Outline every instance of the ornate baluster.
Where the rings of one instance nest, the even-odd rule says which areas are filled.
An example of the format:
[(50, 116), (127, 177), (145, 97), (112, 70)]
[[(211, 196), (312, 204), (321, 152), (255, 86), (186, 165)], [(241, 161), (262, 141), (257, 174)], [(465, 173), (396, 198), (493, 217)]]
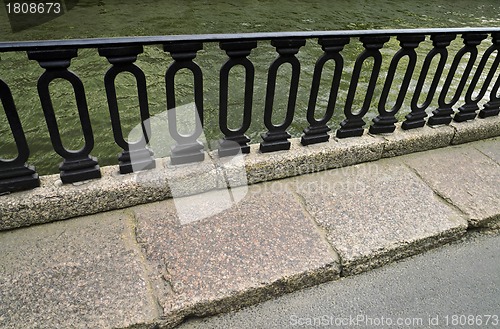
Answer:
[[(279, 55), (270, 66), (268, 74), (264, 115), (264, 122), (268, 132), (261, 134), (263, 141), (260, 145), (260, 151), (264, 153), (282, 150), (288, 150), (290, 147), (290, 143), (288, 140), (291, 136), (286, 130), (292, 122), (295, 108), (300, 72), (300, 63), (295, 56), (301, 47), (305, 45), (305, 40), (301, 39), (281, 39), (279, 40), (272, 40), (271, 43), (276, 49)], [(288, 98), (287, 111), (283, 123), (277, 126), (272, 123), (272, 115), (275, 92), (277, 72), (280, 66), (285, 63), (290, 63), (292, 67), (292, 75)]]
[[(368, 36), (359, 38), (365, 49), (356, 60), (352, 75), (347, 97), (344, 112), (346, 116), (345, 120), (341, 122), (341, 128), (338, 129), (336, 135), (339, 138), (343, 138), (357, 136), (361, 136), (364, 131), (363, 127), (365, 123), (363, 117), (368, 111), (371, 102), (381, 66), (382, 58), (380, 50), (383, 46), (390, 38), (389, 36)], [(356, 114), (352, 112), (352, 106), (355, 94), (358, 84), (359, 77), (361, 72), (363, 62), (369, 57), (373, 57), (374, 62), (367, 91), (365, 97), (361, 110)]]
[[(315, 65), (307, 112), (307, 118), (309, 125), (304, 131), (304, 134), (301, 139), (301, 144), (306, 145), (328, 141), (330, 136), (327, 132), (331, 130), (326, 124), (331, 118), (334, 112), (336, 102), (344, 63), (342, 55), (340, 53), (343, 49), (345, 45), (349, 43), (350, 38), (320, 38), (318, 41), (325, 53), (319, 58)], [(326, 62), (332, 59), (335, 61), (335, 69), (332, 81), (329, 98), (325, 114), (321, 119), (317, 120), (314, 115), (315, 114), (317, 98), (319, 90), (323, 68)]]
[(490, 99), (484, 106), (484, 108), (480, 111), (479, 116), (482, 118), (484, 118), (498, 115), (500, 111), (500, 98), (492, 94), (498, 92), (500, 85), (500, 79), (499, 77), (493, 87), (491, 94)]
[[(171, 135), (177, 144), (172, 147), (171, 152), (171, 164), (180, 164), (200, 161), (204, 160), (204, 147), (202, 143), (196, 139), (202, 134), (203, 128), (203, 80), (201, 68), (192, 60), (196, 57), (197, 51), (203, 49), (203, 44), (196, 42), (189, 42), (187, 43), (176, 43), (164, 44), (164, 50), (169, 52), (174, 60), (167, 70), (165, 74), (168, 117), (169, 130)], [(179, 70), (187, 67), (193, 74), (194, 80), (194, 100), (196, 108), (195, 128), (192, 134), (187, 136), (180, 134), (177, 129), (176, 112), (175, 87), (174, 82), (175, 75)]]
[[(406, 96), (411, 79), (415, 68), (417, 56), (415, 50), (421, 42), (425, 40), (425, 35), (399, 35), (397, 38), (400, 42), (401, 49), (396, 53), (391, 62), (378, 106), (379, 115), (373, 119), (374, 124), (370, 127), (369, 131), (374, 134), (383, 133), (392, 133), (396, 128), (394, 124), (398, 120), (394, 117), (400, 109)], [(398, 65), (400, 61), (404, 56), (408, 56), (409, 60), (403, 80), (399, 90), (399, 93), (395, 104), (389, 112), (385, 108), (387, 100)]]
[[(500, 99), (497, 95), (500, 85), (500, 76), (495, 83), (491, 91), (489, 101), (485, 104), (483, 109), (479, 113), (479, 118), (484, 118), (498, 115), (500, 112)], [(487, 50), (492, 52), (497, 49), (497, 54), (494, 62), (491, 67), (486, 80), (481, 91), (481, 94), (476, 98), (482, 99), (492, 79), (495, 74), (500, 62), (500, 33), (492, 33), (492, 41), (493, 45)], [(483, 56), (486, 57), (486, 54)]]
[[(439, 108), (433, 111), (433, 116), (430, 117), (428, 121), (428, 125), (448, 124), (452, 121), (453, 107), (459, 99), (467, 81), (477, 56), (477, 47), (487, 36), (487, 34), (473, 33), (467, 33), (462, 35), (464, 45), (457, 53), (453, 61), (442, 89), (438, 101)], [(455, 93), (450, 102), (446, 102), (447, 95), (454, 76), (462, 58), (467, 53), (471, 53), (465, 69)], [(470, 114), (456, 118), (461, 121), (470, 119)]]
[[(61, 172), (60, 176), (63, 183), (69, 183), (101, 177), (99, 166), (96, 158), (89, 155), (94, 145), (94, 139), (88, 111), (83, 83), (76, 74), (68, 70), (72, 58), (77, 56), (77, 49), (66, 49), (64, 50), (51, 50), (27, 51), (29, 59), (38, 61), (39, 65), (46, 70), (40, 77), (37, 85), (38, 91), (52, 143), (55, 151), (64, 159), (59, 168)], [(74, 90), (79, 117), (84, 137), (85, 144), (83, 148), (77, 151), (65, 149), (62, 143), (49, 90), (49, 85), (55, 78), (60, 78), (70, 82)]]
[[(459, 108), (459, 112), (455, 114), (454, 121), (460, 122), (473, 119), (476, 117), (476, 111), (480, 109), (477, 104), (484, 96), (491, 81), (495, 73), (499, 63), (499, 56), (497, 55), (493, 64), (490, 70), (478, 95), (473, 99), (473, 94), (477, 86), (478, 81), (482, 74), (485, 66), (490, 56), (494, 51), (499, 49), (498, 44), (494, 43), (485, 51), (477, 68), (473, 78), (466, 93), (465, 98), (465, 104)], [(484, 35), (486, 39), (487, 35)], [(477, 48), (476, 51), (477, 54)]]
[(40, 185), (39, 178), (33, 166), (26, 164), (29, 156), (29, 150), (23, 129), (19, 118), (11, 92), (7, 84), (0, 79), (0, 97), (16, 146), (18, 154), (16, 158), (12, 159), (0, 159), (0, 193), (10, 192), (35, 188)]
[[(250, 153), (250, 146), (246, 144), (251, 140), (245, 134), (251, 123), (251, 118), (253, 95), (254, 73), (254, 67), (251, 61), (245, 58), (250, 55), (252, 49), (257, 47), (257, 41), (232, 41), (230, 42), (220, 42), (220, 48), (226, 51), (229, 58), (222, 67), (220, 73), (220, 87), (219, 110), (219, 126), (225, 137), (220, 142), (218, 153), (221, 157), (233, 155), (239, 152), (246, 153)], [(228, 103), (228, 83), (230, 69), (237, 65), (242, 65), (245, 69), (245, 90), (243, 112), (243, 121), (241, 127), (235, 130), (231, 130), (227, 125)]]
[[(446, 34), (442, 35), (432, 35), (431, 38), (434, 47), (427, 55), (424, 61), (414, 93), (411, 102), (411, 112), (405, 116), (406, 120), (402, 125), (402, 129), (408, 130), (425, 126), (425, 118), (427, 117), (426, 110), (431, 103), (435, 93), (447, 60), (448, 54), (446, 47), (456, 38), (456, 34)], [(418, 102), (433, 58), (439, 54), (439, 62), (424, 103), (421, 107), (418, 106)]]
[[(152, 156), (154, 154), (147, 147), (151, 131), (149, 119), (149, 114), (146, 83), (146, 79), (142, 70), (133, 63), (137, 60), (137, 55), (143, 52), (142, 46), (134, 46), (132, 47), (115, 47), (99, 48), (99, 54), (105, 57), (112, 65), (106, 73), (104, 79), (113, 132), (115, 141), (123, 150), (119, 158), (119, 163), (120, 173), (124, 174), (135, 171), (151, 169), (155, 167), (155, 162)], [(134, 75), (137, 85), (140, 111), (141, 125), (143, 134), (139, 140), (135, 142), (128, 142), (124, 139), (121, 125), (116, 92), (115, 80), (117, 75), (122, 72), (128, 72)]]

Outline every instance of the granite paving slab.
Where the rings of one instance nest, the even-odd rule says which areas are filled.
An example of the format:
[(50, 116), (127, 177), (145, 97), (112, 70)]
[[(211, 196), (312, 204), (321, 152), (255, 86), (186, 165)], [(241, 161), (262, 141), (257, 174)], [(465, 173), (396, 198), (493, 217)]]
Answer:
[(2, 253), (0, 260), (0, 327), (16, 329), (23, 328), (121, 328), (141, 324), (152, 323), (160, 314), (147, 280), (146, 270), (140, 256), (140, 249), (135, 242), (131, 217), (120, 211), (115, 211), (71, 220), (0, 233), (0, 249)]
[(479, 141), (471, 145), (473, 145), (473, 146), (484, 154), (492, 159), (500, 165), (500, 137), (489, 139), (487, 140)]
[[(313, 221), (303, 209), (296, 195), (287, 190), (287, 186), (278, 182), (250, 186), (240, 202), (217, 204), (217, 193), (227, 193), (223, 190), (179, 199), (167, 200), (134, 208), (137, 220), (137, 237), (151, 266), (157, 269), (151, 280), (159, 293), (158, 298), (164, 310), (165, 317), (180, 318), (191, 315), (202, 316), (236, 309), (262, 301), (287, 292), (338, 278), (340, 271), (338, 257), (321, 235)], [(183, 218), (184, 211), (178, 212), (176, 208), (189, 207), (191, 203), (195, 208), (207, 210), (196, 212), (198, 217)]]
[(327, 239), (340, 256), (344, 275), (350, 275), (380, 266), (391, 261), (414, 254), (457, 238), (464, 234), (468, 224), (458, 212), (444, 202), (414, 173), (397, 159), (393, 158), (298, 177), (290, 181), (290, 185), (302, 196), (307, 210), (326, 231)]
[(498, 153), (498, 140), (492, 140), (487, 143), (481, 143), (483, 152), (475, 148), (473, 144), (468, 144), (446, 148), (439, 151), (435, 150), (417, 155), (410, 155), (404, 158), (405, 163), (415, 170), (422, 179), (436, 192), (467, 215), (470, 225), (475, 226), (485, 226), (500, 219), (500, 165), (491, 158), (486, 156), (484, 152), (489, 152), (493, 155)]

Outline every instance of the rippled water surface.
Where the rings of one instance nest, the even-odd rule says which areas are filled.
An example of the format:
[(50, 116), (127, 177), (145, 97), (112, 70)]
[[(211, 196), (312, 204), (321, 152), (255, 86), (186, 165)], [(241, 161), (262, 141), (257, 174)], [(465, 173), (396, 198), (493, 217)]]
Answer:
[[(10, 33), (4, 8), (0, 8), (0, 37), (2, 41), (183, 34), (321, 30), (456, 27), (489, 27), (500, 26), (500, 2), (496, 0), (467, 1), (463, 0), (412, 1), (404, 0), (338, 1), (259, 1), (255, 0), (225, 1), (147, 1), (125, 2), (116, 0), (80, 1), (77, 6), (63, 16), (35, 28), (16, 33)], [(25, 53), (0, 53), (0, 77), (9, 84), (14, 96), (31, 151), (30, 163), (35, 164), (40, 173), (56, 173), (60, 157), (52, 150), (40, 103), (36, 91), (36, 81), (43, 71), (36, 62), (28, 61)], [(103, 81), (103, 76), (109, 65), (105, 59), (99, 57), (95, 49), (79, 50), (79, 57), (72, 61), (71, 70), (78, 74), (84, 83), (96, 142), (92, 155), (97, 156), (101, 165), (117, 163), (116, 156), (120, 151), (113, 140)], [(227, 58), (216, 44), (206, 44), (195, 61), (202, 67), (204, 75), (205, 136), (209, 142), (219, 138), (218, 117), (219, 69)], [(148, 46), (137, 62), (147, 76), (149, 105), (152, 115), (160, 115), (166, 108), (164, 74), (172, 59), (158, 46)], [(64, 144), (67, 148), (76, 149), (83, 145), (72, 89), (68, 82), (56, 81), (51, 87), (54, 105)], [(260, 42), (250, 57), (256, 70), (252, 127), (247, 131), (253, 143), (260, 142), (260, 133), (264, 131), (263, 110), (267, 69), (277, 54), (268, 42)], [(307, 125), (305, 115), (314, 64), (322, 52), (316, 40), (310, 39), (297, 55), (301, 62), (301, 77), (295, 117), (289, 133), (298, 137)], [(125, 73), (117, 78), (121, 117), (126, 132), (138, 123), (138, 105), (135, 79)], [(354, 60), (362, 49), (361, 43), (353, 38), (344, 51), (345, 65), (340, 93), (331, 126), (335, 129), (343, 118), (343, 105)], [(230, 81), (231, 89), (229, 109), (231, 126), (236, 129), (240, 124), (243, 81), (242, 70), (236, 69)], [(367, 121), (376, 115), (376, 104), (390, 59), (398, 49), (398, 40), (391, 39), (382, 50), (384, 57), (382, 72)], [(13, 157), (16, 153), (3, 111), (0, 111), (0, 157)], [(286, 73), (288, 68), (284, 66), (282, 78), (278, 79), (275, 122), (281, 122), (286, 101), (287, 83)], [(192, 77), (181, 74), (176, 81), (179, 85), (176, 91), (180, 104), (192, 102)], [(320, 112), (326, 107), (333, 65), (326, 65), (317, 107)], [(366, 90), (368, 74), (361, 76), (360, 90), (355, 101), (355, 107), (362, 103), (362, 90)], [(154, 141), (157, 156), (166, 155), (168, 143), (158, 139)], [(427, 39), (418, 50), (418, 55), (425, 55), (432, 47)], [(398, 116), (403, 117), (409, 110), (409, 96)], [(456, 51), (461, 47), (461, 40), (457, 39), (449, 49)], [(414, 87), (419, 69), (417, 65), (410, 89)], [(391, 95), (392, 103), (397, 96), (398, 88), (393, 88)], [(485, 40), (479, 49), (484, 50), (490, 42)], [(395, 78), (394, 86), (401, 82)]]

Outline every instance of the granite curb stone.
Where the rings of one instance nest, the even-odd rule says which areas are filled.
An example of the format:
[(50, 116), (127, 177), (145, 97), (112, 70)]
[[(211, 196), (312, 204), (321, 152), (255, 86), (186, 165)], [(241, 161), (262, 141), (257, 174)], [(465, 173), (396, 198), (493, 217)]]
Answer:
[[(218, 158), (216, 152), (209, 152), (202, 163), (171, 166), (168, 158), (156, 159), (156, 169), (124, 175), (120, 175), (118, 166), (109, 166), (101, 168), (103, 178), (74, 184), (62, 185), (58, 175), (41, 176), (41, 187), (26, 191), (0, 196), (0, 230), (4, 230), (65, 219), (167, 199), (175, 195), (194, 194), (212, 189), (251, 184), (356, 164), (388, 157), (445, 146), (453, 128), (455, 132), (450, 143), (457, 144), (500, 135), (500, 117), (491, 117), (462, 123), (453, 123), (449, 126), (429, 127), (407, 131), (397, 128), (394, 134), (385, 134), (373, 136), (367, 133), (360, 137), (341, 139), (332, 137), (329, 142), (301, 147), (299, 138), (290, 139), (292, 150), (261, 154), (258, 150), (258, 144), (251, 145), (251, 154), (241, 155), (245, 165), (235, 164)], [(171, 180), (184, 183), (174, 184), (174, 192), (169, 184)], [(242, 166), (247, 173), (247, 178), (241, 176)], [(431, 135), (426, 137), (424, 131)]]
[(455, 133), (455, 128), (448, 126), (432, 127), (427, 125), (418, 129), (404, 130), (401, 127), (401, 123), (397, 123), (395, 134), (384, 134), (380, 135), (385, 141), (382, 156), (384, 158), (397, 156), (444, 147), (450, 145)]
[(500, 136), (500, 116), (492, 116), (494, 117), (481, 118), (477, 118), (476, 120), (461, 122), (457, 122), (453, 121), (449, 125), (455, 129), (454, 137), (451, 142), (452, 145), (465, 143), (475, 141), (486, 139), (494, 137)]
[[(362, 162), (374, 161), (380, 159), (382, 155), (384, 140), (379, 137), (366, 134), (358, 138), (352, 139), (343, 139), (331, 138), (328, 142), (324, 143), (301, 146), (299, 137), (290, 139), (291, 145), (290, 150), (262, 154), (259, 150), (259, 144), (251, 145), (251, 150), (249, 154), (244, 155), (244, 168), (246, 172), (246, 179), (243, 184), (253, 184), (316, 172), (353, 165)], [(222, 170), (229, 181), (237, 184), (241, 179), (241, 162), (231, 163), (217, 157), (216, 152), (212, 152), (218, 168)]]
[[(118, 166), (109, 166), (101, 168), (102, 178), (71, 184), (62, 184), (58, 175), (41, 176), (41, 187), (26, 191), (0, 196), (0, 230), (4, 230), (36, 224), (40, 224), (69, 218), (129, 207), (140, 204), (171, 198), (173, 194), (178, 195), (190, 194), (216, 188), (215, 173), (216, 169), (213, 163), (208, 159), (201, 163), (172, 166), (162, 159), (156, 159), (156, 169), (128, 174), (120, 175)], [(170, 179), (183, 184), (174, 184), (175, 189), (172, 191)]]

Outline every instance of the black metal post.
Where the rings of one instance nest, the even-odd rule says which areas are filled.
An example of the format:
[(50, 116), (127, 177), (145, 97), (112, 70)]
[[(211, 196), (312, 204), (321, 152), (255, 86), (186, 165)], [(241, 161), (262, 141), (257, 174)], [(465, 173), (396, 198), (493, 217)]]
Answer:
[[(306, 41), (303, 39), (277, 39), (270, 42), (276, 49), (279, 55), (273, 62), (269, 68), (268, 74), (264, 115), (264, 122), (268, 132), (261, 135), (263, 142), (260, 143), (260, 151), (264, 153), (282, 150), (288, 150), (290, 147), (290, 143), (288, 140), (291, 136), (286, 130), (292, 122), (295, 108), (300, 72), (300, 62), (295, 56), (298, 52), (300, 47), (304, 46)], [(287, 111), (283, 123), (279, 125), (272, 124), (272, 115), (275, 92), (277, 72), (280, 66), (285, 63), (290, 63), (292, 67), (292, 75), (288, 97)]]
[[(133, 63), (137, 60), (137, 55), (143, 52), (142, 46), (135, 46), (131, 47), (113, 47), (99, 48), (99, 54), (105, 57), (112, 65), (106, 73), (104, 79), (109, 109), (115, 142), (124, 150), (119, 157), (119, 166), (121, 174), (130, 173), (136, 171), (151, 169), (155, 167), (155, 161), (153, 157), (153, 152), (148, 149), (147, 146), (151, 132), (146, 84), (146, 78), (142, 70)], [(124, 139), (121, 125), (116, 92), (115, 80), (118, 74), (124, 72), (128, 72), (134, 75), (137, 84), (142, 133), (141, 138), (135, 142), (129, 142)]]
[[(309, 125), (304, 131), (304, 134), (301, 139), (301, 145), (307, 145), (328, 141), (330, 137), (328, 133), (331, 129), (326, 125), (333, 115), (338, 94), (344, 62), (342, 55), (340, 53), (343, 49), (345, 45), (349, 43), (350, 38), (319, 38), (318, 42), (322, 47), (324, 53), (316, 62), (314, 71), (307, 112), (307, 118)], [(335, 63), (335, 69), (332, 80), (328, 103), (324, 116), (319, 120), (315, 118), (315, 112), (322, 73), (324, 66), (327, 61), (333, 59)]]
[(476, 111), (479, 110), (478, 103), (484, 96), (493, 77), (498, 67), (500, 57), (497, 55), (493, 64), (488, 74), (478, 95), (473, 99), (473, 94), (477, 86), (477, 84), (482, 74), (486, 64), (490, 56), (495, 50), (499, 50), (498, 44), (497, 46), (494, 42), (484, 53), (473, 77), (465, 96), (465, 104), (460, 107), (454, 117), (454, 121), (460, 122), (473, 119), (476, 117)]
[[(245, 134), (251, 123), (254, 77), (254, 67), (251, 61), (246, 57), (250, 55), (252, 49), (257, 47), (257, 41), (229, 41), (220, 43), (220, 49), (225, 50), (229, 58), (223, 66), (220, 71), (219, 112), (219, 126), (225, 137), (219, 142), (218, 155), (222, 157), (236, 154), (239, 152), (246, 153), (250, 153), (250, 147), (247, 143), (251, 141)], [(233, 130), (228, 127), (228, 96), (229, 72), (235, 65), (242, 65), (245, 69), (245, 88), (242, 125), (238, 129)]]
[[(471, 120), (475, 118), (477, 114), (476, 112), (479, 108), (477, 104), (481, 97), (475, 100), (472, 99), (472, 96), (477, 85), (477, 83), (486, 63), (487, 59), (483, 57), (480, 62), (472, 80), (466, 93), (465, 98), (465, 104), (459, 108), (459, 112), (455, 114), (453, 120), (457, 122), (462, 122), (467, 120)], [(465, 34), (464, 37), (466, 39), (465, 43), (471, 46), (471, 57), (468, 62), (472, 62), (471, 69), (477, 57), (478, 52), (477, 47), (481, 42), (483, 40), (487, 38), (487, 34)], [(472, 61), (472, 57), (474, 58)]]
[(19, 118), (11, 92), (8, 86), (4, 81), (0, 79), (0, 98), (15, 142), (18, 154), (16, 158), (12, 159), (6, 159), (0, 158), (0, 194), (22, 190), (31, 189), (40, 186), (39, 177), (34, 167), (27, 164), (29, 153), (29, 149), (21, 123)]
[[(483, 108), (479, 113), (479, 117), (484, 118), (498, 115), (500, 112), (500, 98), (497, 96), (500, 85), (500, 75), (496, 81), (491, 91), (489, 101), (485, 104)], [(500, 59), (500, 33), (492, 33), (492, 42), (493, 44), (488, 50), (492, 49), (497, 50), (495, 60), (491, 67), (481, 93), (486, 91), (487, 87), (491, 81), (497, 70), (499, 65)]]
[[(430, 36), (433, 43), (433, 48), (427, 55), (424, 61), (414, 93), (411, 102), (411, 111), (405, 118), (407, 120), (402, 123), (402, 129), (408, 130), (425, 126), (426, 111), (433, 99), (439, 82), (447, 60), (448, 54), (446, 47), (456, 38), (456, 34), (434, 34)], [(439, 61), (424, 103), (420, 107), (418, 103), (432, 60), (439, 55)]]
[[(340, 123), (341, 128), (337, 130), (336, 136), (339, 138), (353, 137), (362, 135), (364, 131), (363, 127), (365, 123), (363, 118), (369, 109), (380, 70), (382, 60), (382, 56), (380, 50), (386, 42), (388, 42), (390, 38), (389, 36), (368, 36), (359, 38), (365, 49), (356, 60), (352, 75), (344, 111), (346, 119)], [(364, 102), (361, 109), (356, 114), (352, 110), (352, 106), (354, 99), (363, 63), (369, 57), (373, 58), (374, 62), (367, 91), (365, 97)]]
[[(88, 111), (83, 83), (76, 74), (68, 70), (72, 58), (77, 57), (77, 49), (66, 49), (62, 50), (43, 50), (27, 51), (29, 59), (38, 61), (39, 65), (46, 70), (40, 77), (37, 85), (40, 98), (51, 140), (55, 151), (64, 159), (60, 167), (60, 176), (63, 183), (71, 183), (101, 177), (99, 166), (96, 158), (89, 155), (94, 145), (94, 139)], [(74, 90), (78, 112), (85, 143), (83, 148), (77, 151), (65, 149), (62, 143), (58, 125), (55, 116), (49, 89), (49, 85), (55, 78), (60, 78), (70, 82)]]
[[(397, 38), (400, 42), (401, 49), (395, 54), (391, 62), (386, 78), (380, 100), (378, 106), (379, 115), (373, 119), (374, 124), (369, 128), (369, 132), (373, 134), (384, 133), (392, 133), (396, 128), (394, 124), (398, 121), (395, 116), (400, 109), (406, 96), (411, 79), (415, 68), (417, 57), (415, 50), (421, 42), (425, 40), (425, 35), (399, 35)], [(404, 56), (408, 56), (409, 60), (402, 83), (399, 89), (397, 100), (391, 110), (387, 111), (385, 107), (387, 100), (399, 62)]]
[[(202, 72), (200, 68), (193, 60), (199, 50), (203, 49), (203, 44), (198, 42), (192, 42), (188, 43), (169, 43), (163, 45), (165, 51), (169, 51), (174, 61), (167, 70), (165, 75), (169, 132), (177, 144), (172, 147), (171, 152), (171, 164), (181, 164), (200, 161), (204, 161), (204, 147), (202, 143), (196, 139), (201, 136), (203, 129), (203, 81)], [(194, 101), (196, 109), (195, 128), (192, 134), (187, 136), (182, 135), (178, 132), (177, 125), (175, 90), (175, 81), (174, 83), (175, 74), (183, 68), (185, 68), (193, 72), (194, 82)]]
[[(481, 33), (464, 33), (462, 36), (464, 45), (456, 54), (449, 71), (438, 100), (439, 108), (433, 111), (433, 115), (428, 119), (428, 125), (448, 124), (452, 121), (453, 107), (459, 99), (467, 81), (477, 56), (477, 47), (488, 35)], [(448, 103), (446, 100), (449, 90), (459, 64), (461, 60), (468, 52), (470, 55), (467, 64), (453, 98)], [(469, 112), (456, 116), (456, 121), (464, 121), (475, 117), (476, 114)]]

